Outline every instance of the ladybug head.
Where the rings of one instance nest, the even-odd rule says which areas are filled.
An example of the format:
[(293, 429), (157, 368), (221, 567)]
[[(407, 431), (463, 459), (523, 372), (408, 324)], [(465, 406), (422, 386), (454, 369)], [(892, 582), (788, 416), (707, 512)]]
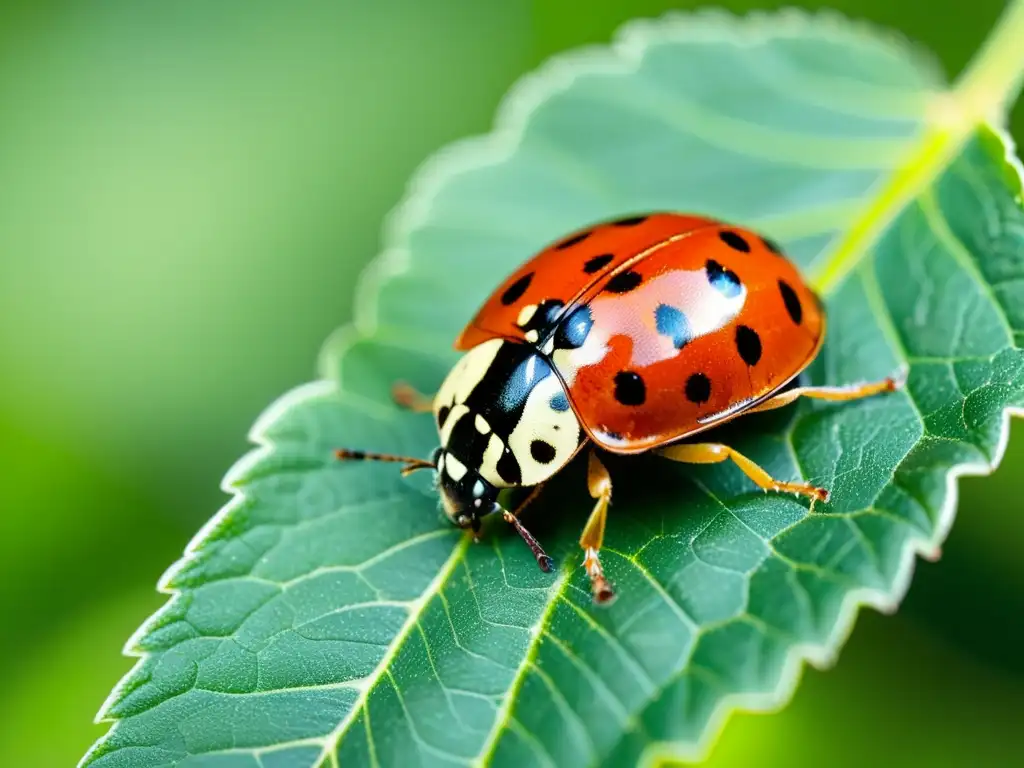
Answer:
[(449, 520), (461, 528), (471, 528), (475, 534), (480, 528), (480, 517), (503, 510), (497, 502), (498, 489), (479, 474), (475, 469), (468, 467), (448, 451), (441, 451), (438, 455), (436, 463), (438, 484), (442, 506)]
[(549, 573), (553, 567), (553, 562), (533, 536), (523, 526), (516, 516), (503, 509), (497, 501), (498, 489), (475, 470), (467, 466), (449, 452), (442, 450), (437, 453), (436, 465), (437, 479), (443, 509), (451, 522), (462, 529), (470, 528), (475, 536), (480, 530), (480, 520), (483, 516), (494, 513), (501, 513), (507, 523), (512, 525), (533, 553), (540, 568)]

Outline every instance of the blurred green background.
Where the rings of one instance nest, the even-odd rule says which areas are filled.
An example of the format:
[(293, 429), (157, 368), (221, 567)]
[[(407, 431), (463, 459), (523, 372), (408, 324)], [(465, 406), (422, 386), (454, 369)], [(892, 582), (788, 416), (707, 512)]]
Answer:
[[(447, 141), (488, 130), (496, 104), (515, 79), (555, 52), (608, 38), (627, 19), (699, 4), (661, 0), (339, 0), (327, 2), (109, 0), (93, 2), (48, 1), (0, 5), (0, 627), (0, 766), (71, 766), (104, 728), (90, 721), (108, 691), (133, 662), (120, 655), (127, 636), (164, 601), (153, 585), (199, 527), (225, 500), (218, 482), (247, 447), (246, 432), (260, 411), (285, 390), (312, 378), (319, 345), (350, 316), (355, 276), (378, 249), (382, 223), (417, 164)], [(939, 563), (921, 563), (905, 605), (894, 618), (865, 612), (834, 670), (806, 674), (791, 706), (780, 714), (735, 716), (708, 763), (712, 765), (1024, 765), (1024, 569), (1021, 558), (1024, 428), (1017, 426), (1001, 469), (992, 478), (963, 481), (959, 517)], [(901, 30), (937, 52), (951, 77), (958, 73), (1003, 10), (1001, 0), (913, 2), (836, 0), (829, 7)], [(722, 2), (735, 11), (776, 7), (776, 3)], [(1016, 108), (1012, 125), (1018, 142), (1024, 137), (1024, 108)]]

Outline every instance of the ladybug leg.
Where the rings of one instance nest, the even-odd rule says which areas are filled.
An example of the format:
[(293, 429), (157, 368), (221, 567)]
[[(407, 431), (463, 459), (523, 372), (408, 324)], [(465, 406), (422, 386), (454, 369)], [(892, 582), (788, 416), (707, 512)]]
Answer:
[(896, 377), (888, 377), (881, 381), (861, 383), (842, 386), (817, 386), (799, 387), (780, 393), (749, 409), (747, 413), (772, 410), (788, 405), (800, 397), (805, 397), (833, 401), (846, 401), (866, 398), (880, 393), (897, 391), (905, 384), (906, 378), (905, 372)]
[(599, 551), (602, 545), (607, 516), (607, 510), (611, 499), (612, 487), (610, 475), (595, 453), (590, 451), (588, 463), (588, 486), (590, 494), (597, 501), (581, 535), (580, 544), (585, 553), (583, 565), (590, 579), (594, 602), (601, 604), (608, 604), (615, 598), (615, 591), (605, 576), (599, 558)]
[(433, 404), (431, 397), (424, 395), (405, 382), (396, 382), (392, 388), (392, 397), (395, 403), (404, 408), (419, 413), (424, 413), (431, 412)]
[(552, 558), (548, 556), (540, 544), (536, 539), (521, 523), (515, 513), (506, 510), (502, 510), (502, 515), (504, 520), (513, 527), (530, 549), (542, 571), (547, 572), (551, 572), (554, 566)]
[(521, 501), (514, 511), (501, 510), (503, 519), (514, 528), (531, 550), (534, 555), (539, 567), (546, 572), (550, 572), (553, 568), (553, 560), (547, 555), (538, 541), (522, 524), (519, 520), (520, 515), (528, 505), (534, 501), (540, 494), (544, 486), (544, 482), (533, 487), (527, 497)]
[(700, 464), (718, 463), (731, 460), (759, 487), (766, 491), (790, 492), (824, 502), (829, 500), (829, 491), (806, 483), (785, 482), (774, 479), (768, 472), (744, 455), (724, 444), (712, 443), (698, 443), (696, 444), (681, 444), (658, 450), (659, 454), (673, 460), (685, 463)]

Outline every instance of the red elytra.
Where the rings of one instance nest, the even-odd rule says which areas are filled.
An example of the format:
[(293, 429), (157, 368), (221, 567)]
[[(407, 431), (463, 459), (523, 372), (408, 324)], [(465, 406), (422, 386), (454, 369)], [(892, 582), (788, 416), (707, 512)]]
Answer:
[[(542, 250), (513, 273), (492, 294), (456, 340), (456, 349), (466, 350), (494, 337), (528, 340), (526, 326), (519, 321), (524, 308), (557, 303), (545, 318), (541, 333), (550, 333), (576, 308), (587, 307), (592, 319), (585, 350), (553, 351), (554, 368), (565, 383), (572, 407), (591, 440), (609, 452), (636, 453), (706, 430), (743, 413), (789, 382), (811, 363), (822, 345), (826, 326), (824, 307), (793, 265), (772, 242), (752, 231), (700, 216), (660, 213), (604, 223), (575, 233)], [(543, 337), (534, 340), (543, 348)]]

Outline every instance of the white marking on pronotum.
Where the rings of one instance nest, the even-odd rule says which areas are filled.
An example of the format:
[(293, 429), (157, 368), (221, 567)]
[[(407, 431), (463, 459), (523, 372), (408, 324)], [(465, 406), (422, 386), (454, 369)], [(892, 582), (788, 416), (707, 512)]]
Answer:
[(504, 343), (503, 339), (492, 339), (481, 344), (466, 352), (445, 379), (438, 391), (436, 398), (437, 402), (459, 404), (463, 404), (486, 374), (491, 364)]
[(453, 431), (457, 423), (470, 412), (464, 404), (456, 404), (451, 408), (448, 416), (440, 433), (441, 444), (447, 446)]
[(447, 473), (454, 481), (458, 482), (467, 474), (467, 469), (465, 465), (453, 455), (449, 453), (445, 462)]
[(489, 482), (496, 487), (509, 487), (508, 483), (503, 479), (497, 471), (497, 465), (505, 451), (506, 445), (498, 435), (492, 432), (480, 464), (476, 470)]

